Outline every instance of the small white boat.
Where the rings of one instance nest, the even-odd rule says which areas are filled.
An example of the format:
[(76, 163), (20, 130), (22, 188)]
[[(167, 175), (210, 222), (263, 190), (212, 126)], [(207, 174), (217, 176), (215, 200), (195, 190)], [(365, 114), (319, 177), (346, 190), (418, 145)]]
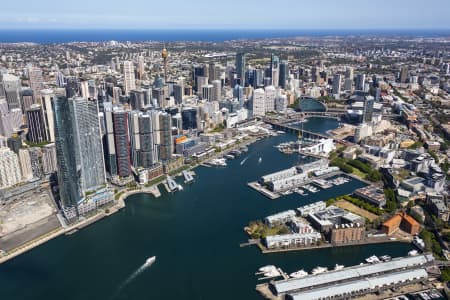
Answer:
[(417, 250), (412, 250), (408, 252), (408, 256), (417, 256), (419, 254)]
[(144, 265), (147, 266), (149, 266), (155, 262), (156, 258), (156, 256), (151, 256), (153, 257), (148, 258), (145, 263)]
[(305, 277), (309, 275), (308, 272), (307, 272), (302, 269), (302, 270), (297, 271), (290, 274), (288, 275), (292, 278), (301, 278)]
[(336, 264), (334, 268), (334, 270), (341, 270), (346, 266), (342, 265)]
[(182, 191), (183, 189), (183, 187), (179, 184), (177, 187), (179, 191)]
[(269, 272), (273, 270), (276, 270), (276, 267), (273, 265), (266, 265), (268, 266), (264, 266), (260, 268), (259, 269), (260, 272)]
[(381, 262), (380, 261), (380, 259), (376, 256), (374, 255), (370, 257), (365, 259), (366, 262), (369, 263), (373, 264)]
[(323, 273), (328, 271), (329, 270), (325, 267), (321, 267), (319, 266), (315, 268), (311, 271), (312, 276), (313, 275), (315, 275)]
[(261, 163), (262, 161), (262, 157), (260, 157), (259, 156), (258, 163)]
[(391, 256), (387, 255), (382, 255), (384, 256), (380, 256), (380, 259), (385, 262), (390, 261), (392, 259)]
[(277, 277), (281, 275), (279, 271), (275, 269), (274, 269), (270, 271), (265, 273), (264, 274), (265, 277)]

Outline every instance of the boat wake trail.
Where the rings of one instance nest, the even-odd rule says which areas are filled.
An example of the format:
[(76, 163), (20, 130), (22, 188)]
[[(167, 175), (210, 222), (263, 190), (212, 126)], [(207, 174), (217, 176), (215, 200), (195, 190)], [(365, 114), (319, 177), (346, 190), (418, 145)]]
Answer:
[(147, 261), (142, 265), (129, 276), (126, 280), (121, 283), (114, 294), (110, 299), (111, 300), (115, 299), (120, 294), (123, 289), (135, 279), (148, 268), (155, 262), (153, 261)]
[(244, 165), (247, 160), (250, 156), (248, 156), (242, 160), (240, 164), (240, 165)]

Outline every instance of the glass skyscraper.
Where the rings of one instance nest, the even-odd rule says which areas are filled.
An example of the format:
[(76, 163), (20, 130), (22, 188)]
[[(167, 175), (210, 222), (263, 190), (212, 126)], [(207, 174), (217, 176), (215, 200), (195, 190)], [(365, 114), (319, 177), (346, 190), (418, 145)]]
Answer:
[(86, 196), (86, 192), (95, 190), (106, 184), (102, 144), (101, 141), (97, 102), (81, 98), (75, 98), (57, 97), (54, 102), (56, 144), (56, 148), (58, 168), (58, 178), (61, 201), (63, 208), (70, 208), (77, 207), (79, 203)]

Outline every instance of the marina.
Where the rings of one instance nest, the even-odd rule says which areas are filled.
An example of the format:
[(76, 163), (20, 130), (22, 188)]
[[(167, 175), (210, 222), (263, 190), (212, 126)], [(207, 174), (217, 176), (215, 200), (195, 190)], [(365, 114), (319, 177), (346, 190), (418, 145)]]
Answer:
[[(291, 208), (348, 193), (365, 185), (359, 181), (353, 180), (345, 184), (305, 196), (294, 193), (284, 197), (283, 201), (271, 201), (246, 186), (246, 182), (282, 168), (287, 168), (298, 162), (298, 157), (285, 155), (276, 150), (273, 145), (295, 139), (292, 135), (284, 134), (273, 138), (261, 140), (248, 147), (248, 153), (228, 162), (227, 168), (213, 168), (199, 167), (195, 169), (195, 184), (184, 185), (183, 192), (169, 193), (160, 185), (161, 196), (157, 198), (139, 191), (126, 199), (126, 207), (115, 214), (91, 225), (70, 236), (62, 235), (0, 266), (0, 281), (9, 283), (2, 286), (2, 296), (11, 299), (53, 300), (63, 293), (68, 300), (89, 299), (108, 300), (123, 280), (149, 257), (149, 253), (157, 256), (157, 262), (152, 267), (150, 272), (145, 272), (128, 287), (124, 288), (122, 295), (116, 299), (144, 299), (150, 294), (156, 299), (210, 299), (212, 294), (215, 300), (239, 299), (254, 300), (263, 299), (253, 288), (260, 283), (253, 274), (261, 266), (274, 265), (289, 274), (304, 268), (307, 272), (319, 264), (330, 269), (337, 263), (348, 266), (359, 263), (367, 256), (388, 254), (394, 257), (400, 256), (412, 249), (409, 244), (392, 242), (388, 244), (357, 245), (350, 247), (330, 248), (266, 255), (262, 254), (254, 247), (239, 247), (239, 241), (247, 241), (247, 237), (241, 226), (257, 216), (267, 215)], [(41, 277), (54, 283), (53, 289), (43, 289), (41, 282)], [(321, 120), (316, 126), (334, 125)], [(61, 277), (61, 269), (72, 270)], [(220, 269), (213, 277), (204, 275)], [(233, 288), (223, 289), (224, 281)], [(172, 177), (179, 184), (185, 179)], [(308, 124), (314, 124), (314, 119), (309, 119)], [(72, 291), (69, 295), (63, 292), (68, 289)], [(258, 165), (260, 155), (264, 161)], [(84, 285), (83, 289), (76, 288), (80, 284)], [(114, 268), (109, 268), (114, 260)], [(92, 271), (86, 272), (88, 265)], [(245, 164), (240, 163), (247, 157)], [(239, 263), (239, 272), (235, 271)]]

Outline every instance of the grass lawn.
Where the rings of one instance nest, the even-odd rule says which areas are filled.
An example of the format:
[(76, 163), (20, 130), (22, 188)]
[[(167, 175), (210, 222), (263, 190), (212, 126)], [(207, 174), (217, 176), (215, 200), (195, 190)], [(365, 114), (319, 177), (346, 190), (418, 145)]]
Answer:
[(334, 203), (335, 207), (336, 206), (349, 211), (356, 214), (368, 219), (371, 222), (380, 217), (376, 215), (353, 204), (345, 200), (339, 200)]

